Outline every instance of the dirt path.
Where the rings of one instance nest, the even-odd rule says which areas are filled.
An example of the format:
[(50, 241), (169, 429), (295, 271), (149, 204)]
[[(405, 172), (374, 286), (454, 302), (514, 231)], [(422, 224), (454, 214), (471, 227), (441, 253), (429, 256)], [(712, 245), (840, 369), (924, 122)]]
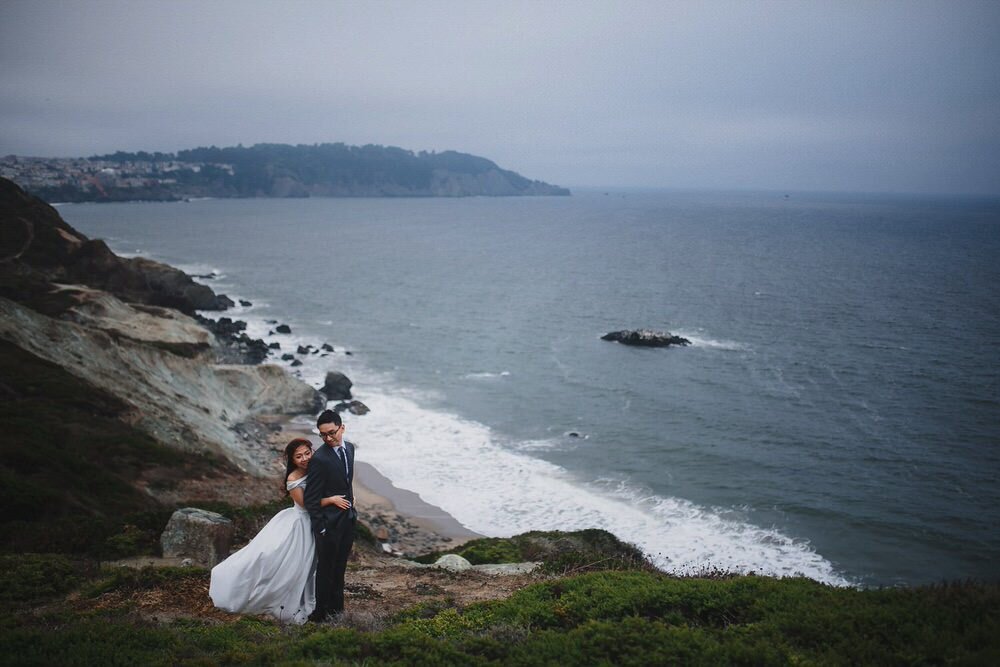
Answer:
[[(347, 613), (334, 624), (364, 630), (378, 630), (385, 626), (387, 619), (407, 608), (423, 603), (430, 603), (439, 608), (451, 606), (463, 607), (476, 602), (505, 598), (521, 588), (544, 579), (542, 574), (497, 575), (474, 570), (455, 572), (437, 568), (421, 567), (403, 559), (366, 552), (357, 553), (349, 565), (345, 594)], [(113, 590), (91, 599), (72, 595), (68, 603), (75, 611), (104, 610), (124, 610), (147, 622), (165, 623), (184, 618), (219, 623), (232, 622), (242, 617), (214, 608), (208, 594), (209, 574), (204, 572), (191, 577), (177, 578), (143, 590)], [(144, 559), (134, 564), (150, 564), (169, 565), (173, 562)]]

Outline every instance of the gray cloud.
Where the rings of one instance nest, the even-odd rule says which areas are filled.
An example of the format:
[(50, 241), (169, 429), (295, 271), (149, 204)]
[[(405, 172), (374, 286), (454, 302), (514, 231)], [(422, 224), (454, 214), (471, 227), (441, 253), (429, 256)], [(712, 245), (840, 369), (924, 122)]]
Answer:
[(990, 2), (539, 2), (488, 3), (484, 2), (70, 2), (14, 0), (0, 6), (0, 154), (83, 155), (119, 150), (174, 150), (208, 144), (345, 142), (390, 144), (415, 149), (455, 149), (483, 155), (528, 176), (570, 185), (960, 192), (1000, 193), (1000, 3)]

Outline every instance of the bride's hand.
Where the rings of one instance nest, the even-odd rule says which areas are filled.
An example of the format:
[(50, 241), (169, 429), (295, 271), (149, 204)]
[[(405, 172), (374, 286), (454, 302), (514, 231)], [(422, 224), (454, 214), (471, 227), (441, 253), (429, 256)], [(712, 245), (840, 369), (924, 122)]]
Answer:
[(322, 499), (321, 504), (325, 506), (333, 505), (343, 510), (347, 510), (351, 507), (351, 503), (342, 494), (328, 497)]

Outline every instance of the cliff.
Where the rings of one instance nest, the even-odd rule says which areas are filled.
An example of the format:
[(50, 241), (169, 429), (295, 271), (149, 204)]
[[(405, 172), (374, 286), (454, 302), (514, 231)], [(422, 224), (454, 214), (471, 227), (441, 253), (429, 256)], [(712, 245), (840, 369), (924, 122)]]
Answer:
[(61, 367), (85, 383), (120, 400), (127, 408), (119, 417), (160, 444), (179, 450), (220, 456), (243, 471), (257, 475), (272, 474), (276, 453), (263, 441), (242, 436), (259, 419), (270, 420), (270, 415), (313, 412), (323, 401), (318, 392), (276, 366), (218, 364), (220, 341), (186, 312), (224, 307), (229, 301), (174, 268), (145, 259), (126, 259), (115, 256), (103, 242), (91, 240), (64, 222), (55, 210), (8, 181), (0, 179), (0, 338), (36, 357)]

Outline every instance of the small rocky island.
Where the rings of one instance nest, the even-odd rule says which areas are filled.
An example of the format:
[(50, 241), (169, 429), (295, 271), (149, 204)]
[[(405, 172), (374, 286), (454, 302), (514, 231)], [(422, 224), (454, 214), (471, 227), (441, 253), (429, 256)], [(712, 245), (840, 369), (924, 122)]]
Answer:
[(692, 344), (690, 340), (667, 332), (662, 332), (646, 329), (637, 330), (622, 330), (608, 333), (602, 336), (602, 340), (615, 341), (626, 345), (646, 347), (667, 347), (672, 345), (685, 346)]

